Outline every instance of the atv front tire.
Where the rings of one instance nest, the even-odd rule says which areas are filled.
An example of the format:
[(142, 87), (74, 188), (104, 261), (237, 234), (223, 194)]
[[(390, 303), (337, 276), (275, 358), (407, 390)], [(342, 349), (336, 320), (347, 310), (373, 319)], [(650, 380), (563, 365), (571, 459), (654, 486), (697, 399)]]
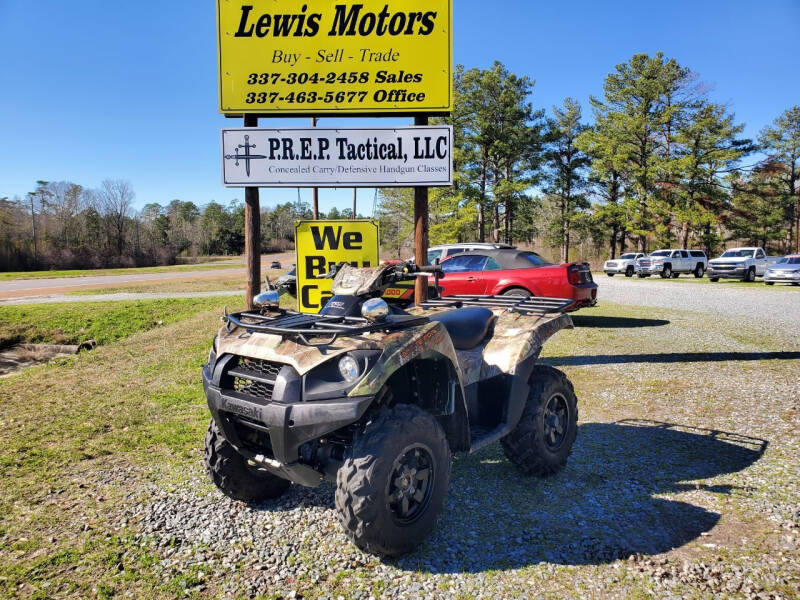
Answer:
[(413, 550), (432, 532), (448, 491), (452, 458), (449, 446), (442, 428), (433, 416), (415, 405), (399, 404), (390, 409), (384, 408), (366, 426), (364, 431), (356, 439), (342, 466), (338, 469), (335, 503), (340, 522), (349, 538), (360, 548), (366, 552), (380, 555), (397, 556)]
[(525, 475), (549, 476), (564, 467), (570, 453), (577, 434), (577, 401), (572, 384), (563, 372), (549, 366), (541, 365), (535, 367), (531, 377), (531, 389), (521, 418), (515, 429), (500, 441), (508, 459)]
[(281, 496), (291, 486), (289, 481), (264, 471), (260, 471), (248, 465), (246, 459), (236, 451), (234, 447), (222, 436), (213, 418), (209, 425), (205, 441), (204, 457), (206, 469), (214, 484), (225, 494), (234, 499), (250, 503), (255, 503)]

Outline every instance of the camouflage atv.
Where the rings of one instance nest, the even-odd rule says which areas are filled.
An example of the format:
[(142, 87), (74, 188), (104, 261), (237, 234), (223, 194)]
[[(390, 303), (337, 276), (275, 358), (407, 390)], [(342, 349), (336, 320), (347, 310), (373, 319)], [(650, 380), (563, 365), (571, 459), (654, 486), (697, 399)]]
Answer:
[(438, 267), (418, 267), (407, 263), (360, 269), (344, 265), (334, 277), (332, 297), (319, 314), (304, 314), (278, 308), (276, 291), (268, 291), (256, 297), (257, 310), (226, 315), (202, 373), (206, 396), (212, 416), (205, 442), (205, 461), (212, 480), (229, 497), (255, 503), (284, 494), (291, 482), (313, 487), (325, 480), (336, 481), (335, 504), (344, 531), (360, 549), (380, 555), (399, 555), (414, 549), (432, 532), (447, 492), (454, 453), (471, 452), (499, 439), (507, 456), (523, 474), (549, 475), (564, 466), (577, 433), (577, 402), (571, 383), (560, 370), (535, 364), (544, 341), (560, 329), (573, 327), (570, 317), (561, 312), (571, 300), (530, 297), (460, 296), (436, 298), (408, 310), (380, 298), (389, 286), (433, 271), (438, 279)]

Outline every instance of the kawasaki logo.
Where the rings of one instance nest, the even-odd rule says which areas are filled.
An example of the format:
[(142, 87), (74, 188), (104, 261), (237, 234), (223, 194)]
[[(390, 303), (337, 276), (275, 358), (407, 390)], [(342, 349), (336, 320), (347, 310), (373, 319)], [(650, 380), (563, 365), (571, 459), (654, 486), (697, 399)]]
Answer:
[(260, 420), (260, 411), (258, 407), (242, 404), (235, 403), (228, 399), (224, 399), (222, 409), (226, 411), (234, 413), (253, 419)]

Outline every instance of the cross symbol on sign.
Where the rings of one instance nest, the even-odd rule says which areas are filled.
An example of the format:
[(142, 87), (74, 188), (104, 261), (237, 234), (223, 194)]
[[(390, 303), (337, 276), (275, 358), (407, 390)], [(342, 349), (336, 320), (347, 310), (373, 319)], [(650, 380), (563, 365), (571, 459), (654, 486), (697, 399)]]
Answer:
[[(239, 161), (240, 159), (244, 160), (246, 173), (249, 178), (250, 174), (250, 161), (256, 159), (267, 159), (266, 155), (250, 154), (250, 148), (256, 148), (256, 144), (249, 144), (249, 135), (244, 136), (245, 144), (239, 144), (235, 149), (235, 155), (226, 154), (224, 158), (229, 160), (234, 158), (236, 166), (239, 166)], [(239, 154), (239, 148), (244, 148), (244, 154)]]

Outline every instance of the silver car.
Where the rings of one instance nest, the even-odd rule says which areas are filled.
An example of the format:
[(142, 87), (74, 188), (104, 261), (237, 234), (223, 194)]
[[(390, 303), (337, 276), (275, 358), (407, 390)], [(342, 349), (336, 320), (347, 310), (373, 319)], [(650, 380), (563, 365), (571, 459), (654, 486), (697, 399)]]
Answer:
[(772, 264), (765, 272), (763, 278), (764, 282), (768, 285), (772, 285), (775, 283), (790, 283), (794, 285), (800, 285), (800, 254), (783, 256), (778, 262)]

